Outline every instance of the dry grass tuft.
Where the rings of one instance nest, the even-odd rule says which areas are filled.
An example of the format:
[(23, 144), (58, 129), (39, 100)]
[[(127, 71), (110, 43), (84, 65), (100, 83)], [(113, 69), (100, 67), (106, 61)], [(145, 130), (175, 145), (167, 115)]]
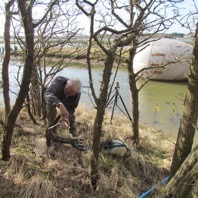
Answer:
[[(57, 198), (59, 193), (58, 189), (55, 187), (52, 181), (44, 179), (43, 178), (39, 176), (36, 176), (32, 178), (30, 179), (32, 180), (28, 181), (28, 184), (24, 186), (21, 190), (20, 194), (19, 195), (20, 198), (33, 198), (31, 197), (38, 198), (44, 197), (49, 198)], [(62, 197), (64, 197), (63, 195)]]
[[(111, 124), (109, 114), (105, 115), (103, 127), (103, 136), (101, 142), (111, 138), (115, 138), (124, 141), (130, 150), (130, 155), (123, 157), (113, 156), (103, 152), (100, 155), (99, 168), (101, 180), (96, 191), (93, 191), (90, 181), (90, 172), (91, 170), (90, 163), (92, 155), (92, 151), (82, 152), (67, 144), (53, 143), (51, 147), (47, 149), (44, 135), (45, 131), (43, 125), (34, 126), (27, 116), (23, 113), (19, 118), (17, 122), (18, 126), (14, 134), (12, 148), (12, 156), (9, 162), (1, 162), (0, 177), (0, 197), (17, 197), (28, 198), (32, 197), (39, 198), (56, 198), (69, 197), (80, 198), (84, 197), (89, 198), (123, 198), (130, 198), (137, 197), (139, 193), (148, 190), (160, 180), (168, 175), (169, 167), (174, 145), (168, 140), (163, 138), (160, 133), (147, 128), (146, 129), (140, 128), (140, 142), (139, 147), (135, 148), (131, 139), (132, 133), (131, 124), (127, 118), (115, 115)], [(85, 107), (80, 105), (76, 113), (77, 117), (77, 125), (78, 135), (82, 135), (84, 138), (83, 144), (87, 146), (91, 147), (93, 129), (92, 131), (96, 110), (88, 111)], [(68, 131), (61, 132), (68, 135)]]

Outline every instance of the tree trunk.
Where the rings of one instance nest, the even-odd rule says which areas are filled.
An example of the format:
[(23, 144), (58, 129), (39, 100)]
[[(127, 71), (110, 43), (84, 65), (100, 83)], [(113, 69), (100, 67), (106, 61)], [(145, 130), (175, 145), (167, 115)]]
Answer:
[(36, 119), (35, 119), (33, 114), (32, 113), (31, 104), (30, 106), (31, 101), (30, 103), (30, 98), (28, 94), (27, 95), (26, 101), (27, 105), (26, 103), (26, 108), (30, 118), (34, 124), (38, 124), (37, 123)]
[(107, 57), (105, 63), (105, 67), (103, 73), (103, 80), (101, 85), (100, 94), (98, 101), (96, 117), (95, 119), (93, 131), (93, 145), (92, 143), (93, 150), (93, 154), (91, 162), (91, 182), (94, 189), (96, 189), (99, 179), (99, 175), (98, 164), (100, 149), (100, 142), (102, 127), (103, 119), (107, 102), (108, 90), (111, 74), (114, 61), (114, 58), (116, 49), (113, 49), (111, 53), (107, 55)]
[(5, 53), (2, 66), (2, 71), (3, 89), (3, 93), (4, 99), (5, 109), (6, 119), (10, 110), (10, 105), (9, 88), (9, 71), (10, 53), (11, 50), (10, 45), (10, 28), (11, 14), (10, 9), (13, 4), (15, 0), (10, 0), (6, 5), (5, 7), (6, 11), (5, 28), (4, 33), (5, 49)]
[(194, 149), (194, 150), (186, 159), (180, 168), (175, 175), (169, 182), (163, 190), (162, 192), (159, 192), (159, 194), (153, 197), (169, 198), (197, 198), (198, 192), (198, 147)]
[(42, 115), (42, 110), (41, 106), (42, 108), (41, 91), (41, 85), (39, 83), (40, 79), (39, 81), (39, 75), (36, 67), (34, 67), (33, 73), (33, 77), (31, 81), (30, 97), (31, 101), (30, 105), (33, 115), (41, 117)]
[(26, 1), (20, 0), (18, 0), (18, 6), (21, 13), (25, 32), (26, 50), (24, 68), (21, 85), (19, 91), (18, 96), (12, 110), (10, 112), (8, 116), (8, 117), (4, 134), (3, 138), (2, 151), (2, 159), (7, 161), (10, 157), (10, 149), (13, 132), (16, 120), (19, 113), (21, 109), (26, 97), (29, 90), (29, 86), (31, 78), (31, 76), (33, 68), (34, 46), (34, 31), (32, 19), (32, 7), (28, 7), (26, 4)]
[(132, 122), (133, 136), (133, 140), (134, 144), (138, 144), (139, 140), (139, 93), (138, 93), (139, 91), (136, 84), (136, 77), (133, 70), (133, 61), (135, 53), (135, 48), (131, 48), (133, 49), (130, 49), (129, 54), (128, 70), (129, 80), (129, 84), (131, 93), (132, 101), (132, 112), (133, 118)]
[(177, 140), (173, 157), (173, 161), (171, 167), (171, 176), (175, 176), (174, 175), (191, 151), (195, 132), (195, 128), (197, 123), (198, 115), (198, 90), (197, 92), (198, 84), (198, 35), (196, 35), (195, 45), (193, 51), (193, 57), (192, 64), (190, 70), (190, 74), (188, 78), (188, 89), (186, 95), (186, 97), (184, 103), (184, 108), (183, 117), (182, 117), (179, 130)]

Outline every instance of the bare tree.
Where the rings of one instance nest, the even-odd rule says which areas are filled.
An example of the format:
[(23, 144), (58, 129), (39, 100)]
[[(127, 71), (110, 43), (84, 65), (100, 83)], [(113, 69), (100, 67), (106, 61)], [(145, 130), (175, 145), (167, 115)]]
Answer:
[[(74, 20), (77, 14), (74, 10), (75, 9), (71, 10), (72, 5), (68, 6), (67, 3), (69, 1), (60, 2), (57, 0), (51, 2), (44, 1), (34, 2), (32, 9), (33, 13), (35, 12), (37, 13), (40, 9), (40, 14), (34, 14), (33, 20), (34, 26), (35, 35), (34, 48), (35, 52), (34, 59), (34, 69), (31, 82), (30, 91), (27, 97), (26, 104), (29, 114), (34, 122), (35, 124), (35, 119), (33, 118), (33, 114), (37, 116), (42, 116), (44, 109), (43, 92), (46, 85), (46, 81), (50, 75), (52, 77), (57, 73), (64, 68), (68, 64), (64, 62), (65, 58), (65, 55), (63, 51), (61, 57), (61, 52), (66, 44), (71, 43), (71, 38), (78, 33), (76, 26), (74, 28)], [(23, 37), (23, 30), (21, 27), (20, 19), (15, 17), (12, 22), (14, 31), (14, 37), (20, 47), (19, 55), (25, 53), (26, 48)], [(56, 55), (59, 59), (55, 60)], [(73, 53), (77, 52), (73, 49)], [(50, 70), (46, 69), (50, 66)], [(73, 28), (70, 27), (73, 26)]]
[(197, 21), (197, 8), (196, 3), (194, 0), (195, 5), (194, 7), (196, 11), (191, 11), (190, 16), (189, 14), (180, 21), (181, 24), (183, 24), (183, 20), (185, 20), (190, 32), (193, 32), (193, 29), (195, 29), (195, 40), (194, 44), (193, 53), (192, 64), (190, 68), (190, 73), (188, 77), (188, 83), (186, 95), (184, 102), (184, 108), (183, 115), (181, 120), (174, 152), (171, 168), (170, 180), (164, 189), (160, 189), (154, 197), (161, 197), (165, 198), (172, 197), (177, 197), (186, 198), (197, 197), (198, 191), (197, 192), (198, 180), (198, 149), (197, 145), (194, 149), (192, 149), (193, 145), (194, 137), (198, 119), (198, 95), (197, 91), (198, 83), (198, 23), (196, 24), (196, 28), (192, 28), (193, 22)]
[[(37, 123), (33, 115), (45, 117), (45, 104), (43, 95), (49, 75), (51, 78), (65, 67), (76, 55), (79, 50), (75, 46), (71, 53), (66, 55), (63, 50), (65, 45), (72, 45), (71, 39), (80, 31), (74, 21), (78, 13), (73, 8), (72, 4), (69, 4), (69, 1), (63, 1), (55, 0), (47, 2), (45, 1), (36, 1), (32, 0), (26, 2), (18, 1), (18, 6), (22, 17), (15, 16), (12, 22), (15, 35), (13, 35), (21, 49), (18, 53), (24, 57), (24, 65), (22, 79), (21, 81), (18, 74), (17, 81), (20, 87), (16, 101), (12, 109), (7, 109), (9, 116), (7, 120), (1, 122), (4, 127), (5, 131), (3, 139), (3, 144), (2, 155), (5, 160), (10, 158), (10, 148), (13, 131), (16, 119), (25, 102), (29, 113), (29, 114), (34, 123)], [(32, 14), (38, 7), (42, 7), (43, 11), (41, 15), (37, 16)], [(9, 98), (9, 80), (6, 81), (8, 86), (5, 91), (5, 92)], [(51, 59), (57, 54), (60, 56), (58, 60), (55, 61)], [(46, 67), (50, 65), (50, 70)], [(22, 19), (23, 20), (22, 27), (21, 24)], [(9, 39), (7, 44), (5, 45), (9, 45)], [(24, 31), (25, 33), (25, 39), (24, 36)], [(9, 36), (9, 31), (7, 35)]]
[[(93, 145), (92, 143), (93, 151), (93, 155), (91, 163), (92, 170), (91, 171), (91, 181), (94, 188), (95, 189), (96, 189), (99, 179), (98, 161), (99, 159), (100, 142), (102, 127), (103, 119), (105, 112), (105, 110), (107, 103), (108, 90), (110, 81), (111, 73), (114, 62), (116, 50), (117, 50), (117, 46), (113, 44), (114, 45), (109, 45), (106, 47), (103, 43), (106, 30), (102, 28), (95, 32), (94, 31), (94, 26), (96, 10), (96, 6), (98, 2), (97, 0), (93, 3), (92, 3), (88, 1), (87, 0), (86, 5), (90, 7), (90, 11), (88, 13), (77, 0), (76, 2), (77, 6), (88, 16), (90, 16), (91, 20), (90, 27), (90, 36), (88, 48), (87, 53), (87, 59), (89, 78), (90, 85), (93, 97), (96, 105), (97, 113), (95, 119), (93, 130)], [(94, 85), (93, 80), (91, 69), (91, 61), (90, 59), (91, 49), (93, 45), (93, 41), (97, 42), (96, 43), (102, 50), (105, 54), (106, 58), (105, 57), (104, 67), (100, 89), (99, 97), (97, 97), (97, 95), (94, 89)]]
[[(55, 1), (55, 4), (50, 6), (44, 2), (43, 4), (44, 8), (50, 8), (48, 13), (45, 16), (43, 21), (35, 23), (35, 30), (36, 34), (35, 45), (35, 54), (34, 63), (35, 67), (34, 74), (34, 78), (32, 78), (30, 95), (30, 99), (28, 101), (29, 109), (31, 109), (34, 115), (39, 116), (43, 116), (45, 119), (45, 104), (43, 95), (44, 95), (45, 88), (54, 76), (69, 64), (76, 56), (76, 54), (80, 54), (80, 50), (75, 46), (73, 45), (72, 40), (77, 34), (79, 32), (79, 28), (77, 28), (77, 23), (74, 22), (78, 14), (74, 6), (68, 1), (64, 2), (60, 1)], [(70, 52), (65, 52), (66, 45), (68, 49), (70, 45)]]
[[(3, 141), (2, 155), (4, 160), (6, 160), (10, 158), (10, 148), (12, 137), (13, 132), (16, 120), (17, 117), (21, 109), (22, 108), (26, 98), (28, 97), (29, 86), (31, 81), (32, 81), (32, 72), (36, 73), (34, 58), (34, 36), (35, 28), (43, 22), (48, 14), (52, 8), (58, 1), (59, 0), (56, 0), (52, 1), (47, 10), (41, 19), (35, 23), (33, 21), (32, 14), (32, 10), (34, 6), (35, 1), (24, 2), (19, 0), (20, 1), (17, 1), (21, 16), (21, 20), (23, 25), (25, 36), (25, 41), (22, 36), (19, 39), (21, 43), (24, 47), (25, 58), (24, 63), (24, 67), (22, 77), (20, 84), (20, 89), (17, 96), (15, 104), (14, 104), (12, 109), (8, 112), (8, 117), (4, 123), (2, 122), (3, 125), (5, 130)], [(6, 82), (8, 86), (6, 91), (9, 92), (9, 81)]]
[[(134, 143), (137, 143), (139, 138), (139, 120), (138, 97), (138, 92), (144, 86), (142, 85), (138, 90), (136, 82), (139, 78), (139, 73), (135, 74), (133, 70), (133, 60), (138, 47), (148, 42), (151, 37), (158, 32), (163, 31), (172, 23), (171, 21), (172, 17), (164, 18), (164, 14), (160, 14), (158, 11), (162, 8), (160, 3), (165, 3), (165, 1), (156, 3), (156, 1), (129, 1), (129, 3), (117, 1), (100, 1), (98, 0), (93, 2), (87, 1), (83, 1), (83, 2), (76, 0), (76, 3), (79, 8), (86, 16), (90, 17), (90, 36), (87, 54), (87, 59), (89, 78), (90, 85), (97, 111), (94, 123), (93, 132), (93, 150), (91, 178), (94, 187), (96, 189), (99, 178), (99, 172), (98, 168), (100, 144), (101, 132), (106, 105), (108, 104), (109, 97), (111, 93), (113, 84), (115, 78), (111, 79), (112, 69), (116, 61), (115, 61), (117, 57), (122, 57), (122, 47), (129, 46), (129, 56), (127, 64), (129, 76), (129, 83), (133, 100), (133, 119), (132, 124), (134, 137)], [(94, 88), (94, 82), (91, 70), (91, 61), (90, 57), (92, 46), (98, 46), (103, 52), (105, 56), (104, 68), (101, 81), (99, 95), (97, 98), (97, 94)], [(156, 17), (151, 20), (148, 19), (149, 15), (153, 15)]]
[(14, 128), (17, 117), (21, 109), (28, 92), (33, 68), (34, 47), (34, 35), (32, 19), (32, 9), (31, 4), (25, 4), (27, 3), (21, 0), (18, 0), (18, 5), (21, 15), (24, 27), (25, 35), (25, 40), (27, 48), (25, 57), (24, 70), (20, 89), (15, 103), (12, 109), (9, 113), (7, 118), (4, 124), (4, 132), (2, 148), (2, 159), (7, 161), (10, 157), (10, 147)]
[(158, 2), (151, 0), (146, 2), (144, 1), (131, 1), (127, 7), (128, 15), (129, 15), (128, 22), (120, 17), (119, 16), (119, 12), (122, 7), (116, 2), (112, 1), (113, 14), (119, 21), (128, 31), (122, 35), (122, 39), (119, 45), (121, 47), (129, 45), (127, 65), (129, 81), (129, 86), (131, 91), (132, 105), (132, 112), (133, 118), (132, 122), (133, 136), (133, 142), (138, 145), (139, 139), (139, 92), (146, 84), (150, 80), (149, 75), (145, 80), (138, 88), (137, 82), (143, 75), (146, 70), (150, 70), (154, 71), (158, 68), (163, 68), (172, 62), (170, 62), (157, 66), (144, 68), (139, 71), (135, 73), (134, 68), (134, 59), (135, 55), (148, 46), (149, 42), (157, 40), (154, 36), (158, 33), (163, 32), (171, 26), (173, 22), (173, 19), (179, 16), (175, 14), (168, 16), (166, 14), (168, 10), (167, 7), (175, 8), (175, 1), (168, 1), (170, 2), (164, 1)]
[[(193, 51), (193, 55), (192, 64), (190, 68), (190, 73), (188, 77), (188, 87), (186, 95), (184, 102), (184, 110), (182, 118), (180, 123), (180, 127), (178, 133), (177, 141), (176, 143), (175, 150), (171, 167), (171, 176), (174, 176), (177, 171), (182, 164), (185, 160), (191, 151), (192, 149), (194, 138), (196, 128), (197, 130), (198, 110), (198, 102), (197, 104), (198, 98), (197, 88), (198, 86), (198, 22), (196, 25), (195, 38), (195, 42)], [(198, 9), (197, 11), (196, 1), (192, 1), (195, 3), (195, 7), (196, 11), (195, 12), (191, 12), (190, 16), (188, 14), (187, 16), (188, 21), (191, 16), (192, 21), (195, 21), (197, 18)], [(189, 23), (187, 27), (190, 27)]]

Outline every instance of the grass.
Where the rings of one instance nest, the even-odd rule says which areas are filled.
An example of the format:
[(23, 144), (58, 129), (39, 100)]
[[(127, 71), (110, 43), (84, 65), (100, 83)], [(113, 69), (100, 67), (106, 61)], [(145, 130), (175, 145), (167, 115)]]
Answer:
[[(164, 178), (168, 176), (174, 145), (167, 139), (162, 138), (161, 134), (145, 127), (140, 129), (140, 143), (138, 147), (134, 147), (130, 139), (131, 135), (131, 123), (126, 119), (119, 116), (115, 116), (111, 125), (109, 121), (109, 115), (106, 114), (103, 129), (103, 134), (102, 141), (111, 138), (117, 138), (123, 140), (131, 150), (130, 155), (123, 157), (118, 157), (110, 155), (101, 151), (99, 168), (100, 174), (100, 182), (96, 191), (93, 192), (90, 181), (90, 160), (92, 155), (92, 151), (82, 152), (66, 144), (55, 143), (48, 149), (46, 145), (44, 134), (45, 129), (43, 125), (33, 125), (29, 119), (25, 112), (20, 114), (17, 122), (17, 126), (14, 133), (11, 151), (12, 156), (9, 162), (0, 161), (0, 197), (41, 198), (41, 197), (52, 198), (73, 197), (77, 198), (86, 197), (94, 198), (97, 197), (102, 198), (111, 197), (115, 198), (119, 197), (128, 198), (138, 197), (138, 194), (147, 190)], [(78, 133), (83, 135), (84, 139), (83, 144), (91, 147), (92, 135), (92, 129), (95, 113), (94, 109), (89, 111), (80, 105), (76, 112), (77, 118), (77, 125)]]

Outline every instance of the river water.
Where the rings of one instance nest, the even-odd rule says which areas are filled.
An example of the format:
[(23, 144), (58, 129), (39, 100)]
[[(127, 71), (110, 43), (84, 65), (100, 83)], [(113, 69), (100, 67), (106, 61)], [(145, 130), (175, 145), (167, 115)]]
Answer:
[[(145, 126), (149, 126), (158, 130), (167, 131), (174, 134), (177, 132), (179, 124), (183, 109), (182, 105), (186, 90), (186, 83), (172, 83), (164, 82), (150, 81), (145, 86), (140, 92), (139, 97), (140, 119), (140, 123)], [(83, 84), (83, 92), (81, 102), (91, 105), (90, 100), (86, 93), (91, 93), (87, 87), (89, 86), (88, 80), (88, 76), (86, 68), (80, 68), (70, 67), (65, 69), (61, 73), (61, 75), (72, 77), (77, 77), (81, 79)], [(132, 103), (129, 89), (127, 71), (123, 69), (119, 71), (115, 81), (119, 83), (119, 87), (118, 92), (120, 96), (123, 100), (124, 104), (127, 108), (127, 111), (131, 114), (132, 109), (131, 104)], [(93, 73), (94, 85), (97, 91), (99, 88), (99, 83), (101, 80), (101, 75), (102, 73), (101, 68), (94, 68)], [(118, 107), (116, 107), (116, 113), (125, 116), (119, 109), (119, 106), (125, 113), (121, 100), (118, 96)], [(113, 104), (111, 104), (108, 109), (111, 113)], [(140, 86), (143, 82), (141, 81), (137, 83)], [(116, 93), (114, 92), (112, 96)], [(112, 75), (115, 73), (114, 71)]]
[[(144, 126), (154, 128), (155, 130), (164, 131), (176, 137), (178, 131), (179, 125), (183, 110), (183, 102), (187, 88), (187, 83), (181, 82), (169, 82), (149, 81), (143, 88), (139, 93), (140, 124)], [(58, 74), (71, 78), (72, 77), (77, 77), (81, 79), (83, 85), (82, 92), (81, 103), (82, 103), (89, 108), (94, 108), (94, 104), (91, 102), (90, 97), (91, 92), (89, 86), (88, 74), (86, 67), (72, 66), (66, 68)], [(126, 69), (123, 69), (118, 72), (118, 74), (115, 81), (119, 83), (120, 88), (118, 90), (119, 95), (122, 99), (130, 115), (131, 115), (131, 99), (129, 87), (128, 82), (128, 78)], [(101, 81), (102, 70), (101, 67), (94, 67), (92, 70), (94, 82), (94, 86), (98, 94), (99, 92), (99, 85)], [(16, 92), (18, 88), (15, 81), (17, 68), (15, 64), (10, 68), (11, 91)], [(117, 105), (114, 112), (122, 116), (125, 116), (126, 111), (124, 110), (123, 105), (120, 98), (118, 97)], [(108, 109), (112, 114), (112, 107), (116, 97), (113, 97), (112, 103), (109, 105)], [(11, 93), (11, 100), (14, 101), (16, 97), (15, 93)], [(1, 105), (3, 100), (2, 93), (1, 89), (0, 95)], [(113, 88), (113, 92), (110, 98), (115, 94), (115, 88)], [(138, 81), (138, 86), (142, 85), (142, 81)], [(113, 70), (112, 77), (115, 72)], [(120, 107), (124, 112), (120, 111)], [(198, 136), (196, 133), (196, 139)]]

